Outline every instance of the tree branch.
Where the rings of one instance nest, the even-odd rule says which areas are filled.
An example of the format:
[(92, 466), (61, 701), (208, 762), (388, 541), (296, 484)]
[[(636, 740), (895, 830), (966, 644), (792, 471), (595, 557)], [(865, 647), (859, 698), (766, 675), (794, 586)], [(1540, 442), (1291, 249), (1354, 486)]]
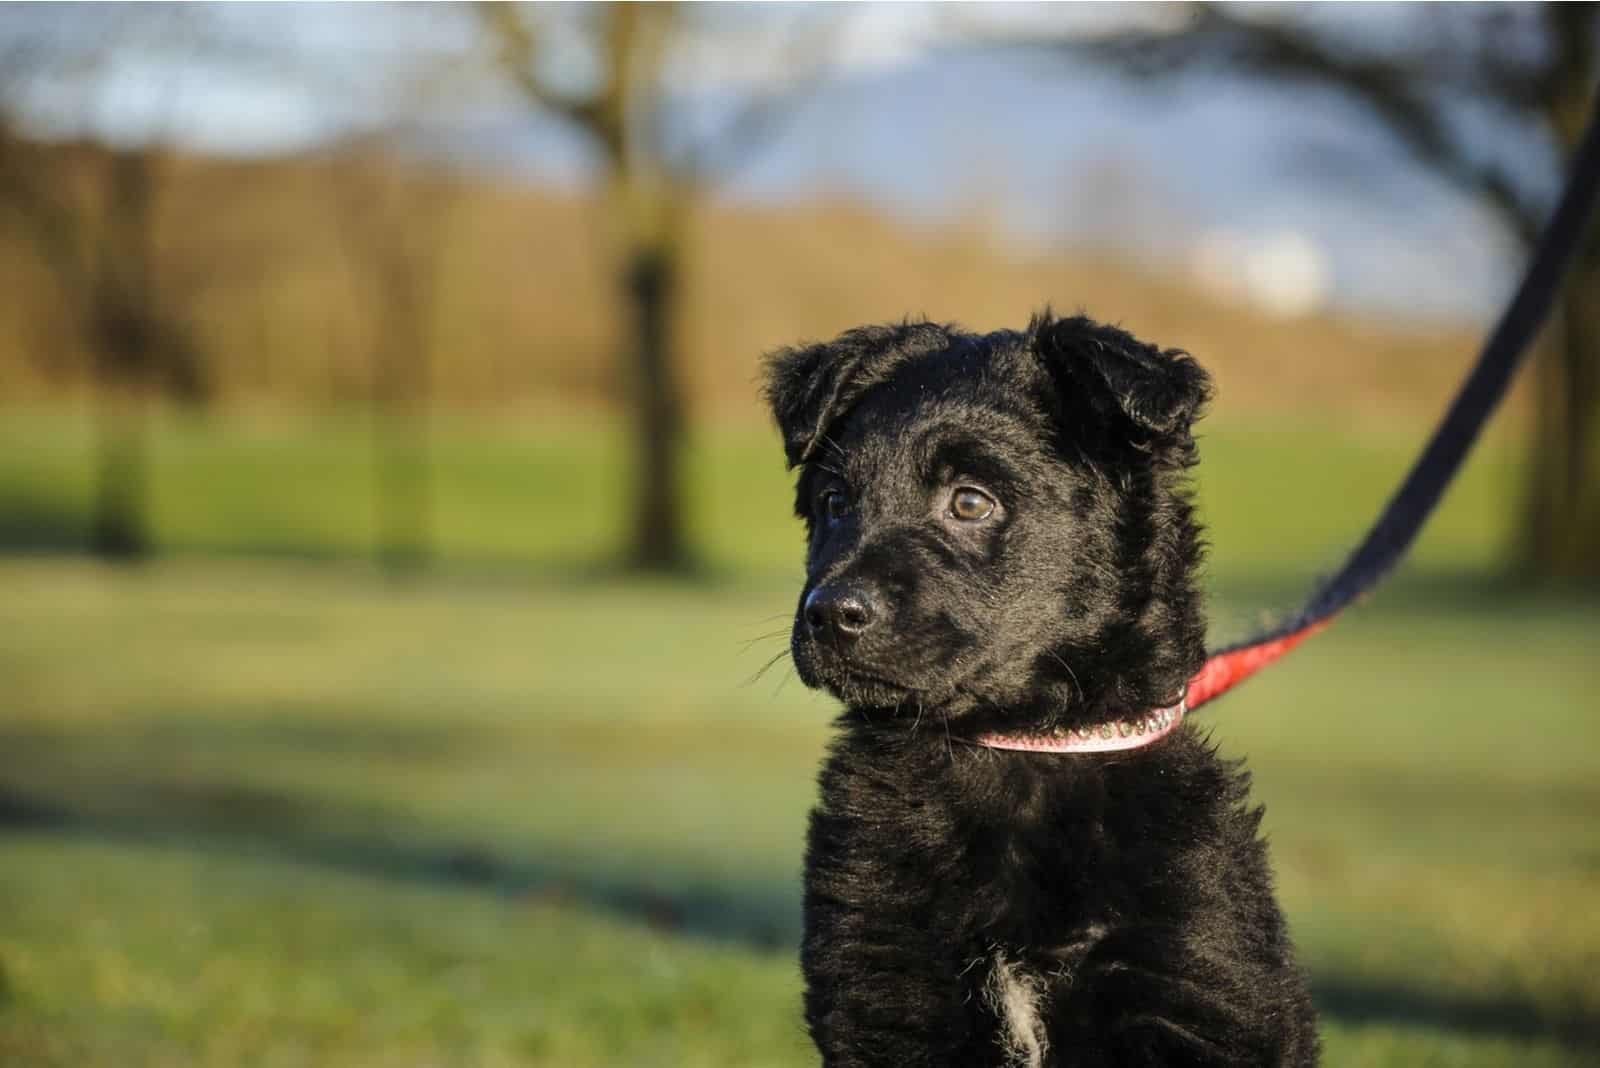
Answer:
[[(1180, 70), (1203, 67), (1245, 72), (1284, 82), (1296, 82), (1338, 91), (1379, 119), (1411, 154), (1456, 187), (1488, 201), (1520, 240), (1534, 241), (1544, 214), (1539, 205), (1527, 196), (1504, 168), (1473, 158), (1453, 135), (1442, 111), (1427, 92), (1444, 80), (1461, 87), (1467, 84), (1461, 71), (1442, 68), (1428, 55), (1363, 56), (1349, 53), (1279, 20), (1243, 19), (1209, 3), (1195, 8), (1192, 27), (1176, 33), (1133, 31), (1064, 44), (1075, 56), (1111, 62), (1139, 76), (1168, 76)], [(1495, 79), (1513, 79), (1510, 68), (1496, 70)]]
[(591, 133), (597, 132), (600, 120), (599, 97), (581, 97), (559, 91), (542, 80), (536, 72), (538, 41), (536, 27), (525, 18), (515, 3), (484, 2), (477, 7), (480, 19), (496, 48), (496, 59), (513, 84), (526, 98)]
[(41, 146), (27, 142), (11, 133), (4, 115), (0, 113), (0, 210), (0, 221), (6, 214), (14, 217), (29, 236), (44, 261), (58, 278), (60, 284), (69, 295), (79, 292), (87, 280), (87, 271), (77, 239), (78, 229), (68, 208), (53, 198), (44, 188), (48, 184), (37, 171), (43, 161), (27, 157), (49, 151)]
[(805, 72), (794, 84), (758, 95), (747, 103), (715, 133), (700, 140), (684, 154), (684, 168), (693, 180), (703, 180), (714, 174), (727, 174), (738, 170), (776, 134), (786, 118), (792, 115), (798, 102), (813, 93), (828, 68), (824, 59), (833, 52), (839, 24), (833, 20), (819, 20), (806, 34), (794, 37), (772, 67), (777, 70)]

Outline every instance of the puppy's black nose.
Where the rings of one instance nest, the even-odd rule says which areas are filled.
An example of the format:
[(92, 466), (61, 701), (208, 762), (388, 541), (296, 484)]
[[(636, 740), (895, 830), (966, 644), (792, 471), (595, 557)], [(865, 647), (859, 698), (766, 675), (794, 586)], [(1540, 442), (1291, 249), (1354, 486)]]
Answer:
[(864, 591), (856, 588), (823, 586), (815, 589), (807, 596), (804, 607), (804, 618), (813, 636), (820, 637), (828, 634), (836, 643), (852, 642), (875, 621), (877, 613), (873, 599)]

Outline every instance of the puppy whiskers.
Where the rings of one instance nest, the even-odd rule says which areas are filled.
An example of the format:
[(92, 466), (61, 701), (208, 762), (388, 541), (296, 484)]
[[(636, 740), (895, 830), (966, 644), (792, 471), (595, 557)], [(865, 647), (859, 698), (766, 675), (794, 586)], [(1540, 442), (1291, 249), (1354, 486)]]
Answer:
[(774, 666), (782, 660), (790, 656), (790, 650), (785, 648), (769, 660), (742, 684), (747, 687), (753, 685), (758, 681)]
[(781, 630), (774, 631), (747, 639), (740, 642), (740, 653), (748, 651), (751, 647), (760, 642), (789, 636), (790, 630), (786, 628)]
[(786, 611), (773, 614), (754, 621), (750, 624), (757, 626), (780, 619), (789, 619), (793, 616), (792, 612)]
[(795, 674), (792, 668), (786, 670), (781, 676), (777, 685), (772, 692), (773, 698), (780, 694), (788, 682)]

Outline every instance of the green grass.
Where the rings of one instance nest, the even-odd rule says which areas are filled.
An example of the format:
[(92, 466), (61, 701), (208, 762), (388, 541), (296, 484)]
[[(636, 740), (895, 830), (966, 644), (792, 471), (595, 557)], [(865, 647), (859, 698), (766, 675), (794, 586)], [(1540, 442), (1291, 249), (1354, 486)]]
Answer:
[[(158, 442), (159, 534), (188, 554), (134, 570), (51, 556), (0, 559), (0, 1065), (797, 1065), (815, 1063), (800, 1026), (796, 961), (800, 840), (830, 707), (774, 670), (747, 684), (783, 639), (748, 640), (785, 628), (798, 548), (774, 445), (760, 432), (723, 431), (696, 446), (697, 541), (722, 578), (708, 585), (581, 578), (581, 567), (614, 545), (617, 442), (599, 433), (447, 429), (440, 446), (442, 575), (399, 587), (333, 558), (366, 548), (365, 474), (355, 430), (281, 426), (229, 434), (168, 422)], [(1600, 634), (1593, 601), (1513, 595), (1472, 580), (1505, 544), (1509, 461), (1492, 455), (1470, 469), (1405, 576), (1314, 643), (1204, 715), (1227, 752), (1248, 755), (1264, 802), (1283, 899), (1323, 1008), (1330, 1065), (1582, 1065), (1600, 1055), (1600, 737), (1592, 712)], [(1215, 535), (1216, 614), (1233, 633), (1335, 560), (1407, 461), (1408, 439), (1264, 427), (1209, 438), (1203, 501)], [(87, 485), (80, 437), (61, 421), (34, 415), (0, 423), (0, 498), (78, 520)], [(224, 559), (256, 552), (300, 559)]]
[[(369, 430), (357, 419), (223, 421), (162, 414), (153, 421), (150, 482), (153, 533), (160, 549), (171, 552), (311, 558), (363, 557), (374, 548), (373, 455)], [(475, 423), (458, 418), (440, 418), (431, 446), (436, 554), (448, 564), (578, 573), (617, 556), (625, 526), (627, 441), (615, 425), (563, 421), (533, 430), (501, 421)], [(1204, 436), (1198, 486), (1214, 544), (1213, 567), (1219, 580), (1234, 586), (1305, 577), (1333, 567), (1397, 483), (1425, 434), (1421, 426), (1376, 431), (1322, 423), (1238, 423), (1214, 417)], [(695, 546), (708, 563), (733, 576), (783, 582), (796, 573), (800, 536), (776, 435), (761, 427), (700, 431), (688, 445), (687, 519)], [(93, 480), (91, 437), (85, 418), (61, 411), (0, 410), (0, 546), (82, 542)], [(1515, 459), (1502, 447), (1473, 459), (1430, 526), (1421, 559), (1433, 571), (1482, 571), (1503, 555), (1512, 533), (1508, 508), (1517, 488)]]

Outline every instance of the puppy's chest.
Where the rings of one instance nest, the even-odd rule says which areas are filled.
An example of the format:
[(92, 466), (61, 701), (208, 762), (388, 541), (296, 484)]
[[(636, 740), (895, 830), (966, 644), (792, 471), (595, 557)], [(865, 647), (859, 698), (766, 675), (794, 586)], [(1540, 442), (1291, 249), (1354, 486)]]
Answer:
[(1019, 940), (1057, 945), (1076, 944), (1118, 904), (1106, 898), (1126, 881), (1106, 876), (1114, 858), (1124, 852), (1120, 828), (1106, 820), (1098, 785), (1092, 781), (1053, 780), (1050, 771), (999, 765), (986, 754), (948, 750), (944, 746), (887, 748), (870, 740), (846, 739), (837, 746), (821, 777), (821, 797), (813, 814), (808, 856), (808, 888), (871, 908), (884, 924), (913, 922), (950, 938), (1014, 944)]
[[(813, 990), (847, 987), (863, 966), (908, 973), (926, 969), (934, 986), (949, 983), (951, 1003), (970, 1016), (984, 1063), (1034, 1067), (1048, 1063), (1050, 1017), (1072, 989), (1073, 976), (1108, 930), (1117, 909), (1103, 892), (1118, 880), (1104, 880), (1106, 830), (1089, 808), (1069, 819), (1071, 784), (1030, 781), (1026, 770), (1006, 776), (972, 761), (974, 754), (886, 748), (866, 740), (838, 745), (821, 778), (822, 795), (813, 814), (807, 866), (807, 977)], [(871, 965), (850, 961), (851, 947), (876, 946)]]

